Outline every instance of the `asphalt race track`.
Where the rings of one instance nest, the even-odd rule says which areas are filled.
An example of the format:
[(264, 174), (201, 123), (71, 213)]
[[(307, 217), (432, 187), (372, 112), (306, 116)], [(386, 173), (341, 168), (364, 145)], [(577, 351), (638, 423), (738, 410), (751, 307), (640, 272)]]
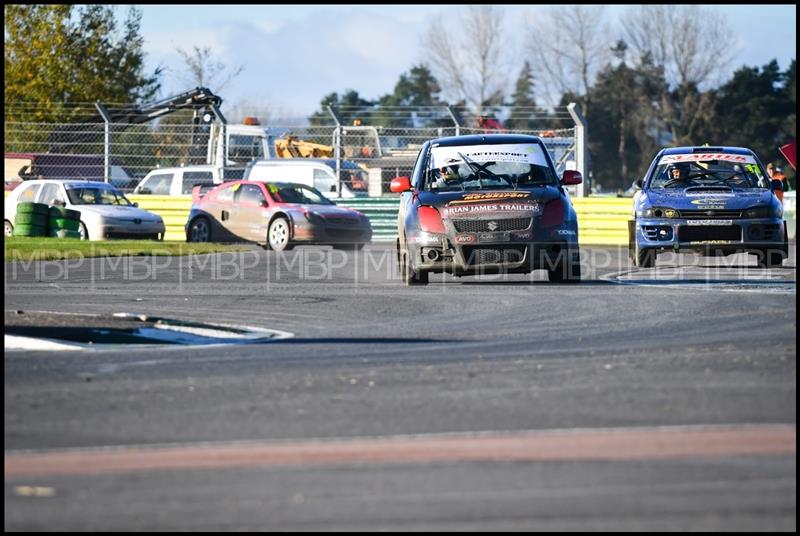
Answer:
[(746, 254), (720, 258), (666, 255), (650, 270), (632, 268), (624, 248), (583, 248), (584, 282), (579, 285), (551, 285), (542, 271), (529, 276), (432, 277), (429, 287), (403, 287), (390, 245), (375, 244), (358, 253), (310, 247), (282, 253), (260, 250), (195, 257), (92, 259), (5, 264), (5, 311), (111, 314), (120, 312), (286, 331), (294, 337), (258, 345), (105, 349), (70, 352), (16, 351), (5, 353), (5, 530), (414, 530), (623, 530), (796, 530), (796, 250), (781, 269), (761, 269)]

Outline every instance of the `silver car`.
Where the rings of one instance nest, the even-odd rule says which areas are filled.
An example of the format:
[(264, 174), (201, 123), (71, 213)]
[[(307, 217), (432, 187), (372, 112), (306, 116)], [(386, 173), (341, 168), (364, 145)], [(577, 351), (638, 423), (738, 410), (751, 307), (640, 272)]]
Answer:
[(113, 185), (95, 181), (30, 180), (23, 183), (14, 189), (5, 199), (4, 216), (4, 236), (12, 236), (17, 204), (23, 202), (33, 202), (68, 208), (80, 212), (80, 234), (82, 239), (101, 240), (118, 238), (163, 239), (165, 231), (165, 225), (161, 216), (139, 208), (136, 204), (131, 202)]

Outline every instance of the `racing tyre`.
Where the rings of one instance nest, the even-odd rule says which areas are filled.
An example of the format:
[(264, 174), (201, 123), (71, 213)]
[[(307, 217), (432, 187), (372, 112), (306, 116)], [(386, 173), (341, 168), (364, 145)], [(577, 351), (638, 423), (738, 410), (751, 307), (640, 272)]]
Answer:
[(75, 210), (64, 208), (66, 207), (55, 206), (49, 207), (49, 214), (50, 218), (61, 218), (69, 220), (80, 220), (80, 212)]
[(280, 217), (273, 220), (269, 227), (267, 235), (266, 248), (267, 250), (282, 251), (291, 250), (294, 246), (289, 242), (290, 232), (290, 225), (287, 219)]
[(581, 280), (581, 275), (580, 254), (578, 250), (568, 252), (566, 257), (561, 260), (553, 269), (548, 269), (548, 281), (555, 283), (579, 283)]
[(47, 217), (44, 215), (36, 213), (17, 213), (15, 217), (15, 224), (18, 225), (41, 226), (47, 226)]
[(31, 214), (48, 215), (49, 209), (48, 205), (41, 203), (26, 202), (22, 202), (17, 205), (17, 214)]
[(8, 220), (4, 220), (4, 235), (5, 237), (9, 237), (13, 236), (14, 227), (12, 223)]
[(48, 222), (50, 230), (60, 230), (79, 231), (80, 224), (79, 220), (51, 217), (50, 217)]
[(637, 247), (636, 250), (636, 266), (642, 268), (653, 268), (655, 265), (657, 253), (654, 249), (648, 248), (641, 249)]
[(413, 270), (407, 254), (402, 254), (401, 273), (401, 279), (406, 286), (423, 286), (429, 284), (429, 273), (424, 271), (420, 272)]
[(211, 230), (209, 220), (204, 217), (198, 217), (193, 220), (189, 228), (187, 235), (187, 242), (211, 242)]
[(37, 225), (33, 225), (17, 224), (13, 231), (14, 236), (31, 237), (40, 237), (47, 236), (46, 230), (46, 226)]

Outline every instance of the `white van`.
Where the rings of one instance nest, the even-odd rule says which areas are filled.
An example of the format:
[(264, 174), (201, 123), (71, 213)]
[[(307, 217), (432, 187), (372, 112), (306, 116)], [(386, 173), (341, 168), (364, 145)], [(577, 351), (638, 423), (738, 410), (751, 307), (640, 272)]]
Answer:
[[(256, 160), (247, 165), (244, 175), (244, 180), (261, 181), (291, 182), (312, 186), (329, 198), (337, 197), (336, 159), (315, 159), (303, 158), (296, 159)], [(341, 160), (342, 179), (341, 198), (364, 197), (368, 195), (368, 175), (366, 171), (353, 161)]]
[(209, 165), (199, 165), (197, 166), (189, 166), (169, 168), (161, 168), (150, 171), (139, 183), (134, 190), (132, 194), (173, 195), (191, 195), (194, 185), (200, 185), (207, 189), (223, 182), (219, 168)]

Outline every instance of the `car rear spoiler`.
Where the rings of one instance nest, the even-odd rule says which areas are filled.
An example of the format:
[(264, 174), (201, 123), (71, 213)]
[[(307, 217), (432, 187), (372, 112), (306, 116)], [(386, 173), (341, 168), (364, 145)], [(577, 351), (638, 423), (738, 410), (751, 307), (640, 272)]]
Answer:
[(192, 203), (197, 203), (208, 191), (207, 186), (203, 192), (204, 185), (198, 184), (192, 187)]

